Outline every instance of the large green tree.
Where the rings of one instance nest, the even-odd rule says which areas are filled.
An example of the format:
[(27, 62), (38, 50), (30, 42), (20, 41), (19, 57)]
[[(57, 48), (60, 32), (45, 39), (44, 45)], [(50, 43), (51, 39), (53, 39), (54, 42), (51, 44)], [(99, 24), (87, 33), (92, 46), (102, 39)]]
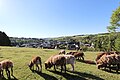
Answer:
[[(119, 44), (120, 44), (120, 40), (119, 42), (120, 38), (117, 38), (118, 36), (116, 32), (116, 31), (120, 26), (120, 5), (115, 11), (114, 10), (110, 19), (110, 26), (107, 27), (108, 31), (110, 32), (109, 39), (109, 50), (116, 50), (117, 49), (118, 51), (119, 46), (116, 45)], [(116, 39), (117, 39), (117, 40), (116, 41)]]
[(111, 25), (107, 27), (108, 31), (111, 32), (116, 32), (116, 28), (117, 30), (120, 26), (120, 6), (114, 11), (113, 11), (110, 21), (110, 23)]

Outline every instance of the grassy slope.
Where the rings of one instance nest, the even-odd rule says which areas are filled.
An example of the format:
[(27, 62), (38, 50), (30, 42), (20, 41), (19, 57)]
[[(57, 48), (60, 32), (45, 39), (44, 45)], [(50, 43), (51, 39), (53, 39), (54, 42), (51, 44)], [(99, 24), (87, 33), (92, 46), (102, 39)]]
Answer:
[[(96, 80), (100, 79), (101, 80), (101, 79), (110, 80), (120, 80), (120, 74), (112, 73), (100, 70), (99, 71), (96, 67), (96, 65), (88, 64), (77, 61), (76, 60), (75, 68), (75, 72), (71, 73), (73, 72), (67, 72), (65, 75), (64, 73), (62, 74), (59, 72), (55, 73), (52, 67), (49, 71), (45, 70), (44, 65), (44, 63), (51, 55), (56, 54), (60, 51), (58, 50), (53, 50), (43, 49), (27, 48), (23, 48), (7, 47), (0, 47), (0, 61), (5, 59), (9, 59), (13, 61), (14, 63), (14, 75), (16, 79), (21, 80), (82, 80), (89, 79), (94, 80), (92, 79)], [(29, 70), (28, 66), (27, 66), (33, 55), (34, 56), (37, 55), (41, 56), (42, 60), (42, 65), (43, 67), (41, 75), (40, 73), (36, 73)], [(85, 52), (85, 59), (90, 60), (94, 60), (96, 56), (97, 52)], [(67, 65), (67, 68), (68, 70), (72, 67), (69, 65)], [(7, 78), (6, 73), (4, 73), (6, 80)]]

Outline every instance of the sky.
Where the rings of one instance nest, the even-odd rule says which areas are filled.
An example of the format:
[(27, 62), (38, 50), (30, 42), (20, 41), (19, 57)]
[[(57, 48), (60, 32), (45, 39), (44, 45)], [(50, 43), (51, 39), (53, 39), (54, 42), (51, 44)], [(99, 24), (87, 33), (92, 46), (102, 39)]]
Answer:
[(93, 34), (104, 33), (108, 32), (106, 27), (110, 25), (110, 18), (114, 10), (120, 6), (120, 0), (0, 0), (0, 31), (4, 32), (10, 37), (17, 37), (36, 38), (49, 38), (53, 37), (70, 36), (88, 34)]

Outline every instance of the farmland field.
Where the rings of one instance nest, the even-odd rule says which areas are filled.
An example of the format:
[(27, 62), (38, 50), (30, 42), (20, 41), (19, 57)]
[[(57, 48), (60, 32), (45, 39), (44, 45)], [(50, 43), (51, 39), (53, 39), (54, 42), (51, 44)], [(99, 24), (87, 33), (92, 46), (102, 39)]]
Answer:
[[(118, 74), (114, 71), (110, 72), (102, 70), (97, 69), (96, 65), (94, 64), (88, 64), (81, 62), (77, 60), (76, 59), (75, 66), (75, 71), (73, 72), (70, 71), (71, 65), (67, 65), (67, 71), (68, 69), (67, 73), (60, 73), (60, 71), (58, 68), (56, 73), (53, 69), (53, 66), (51, 69), (47, 70), (46, 70), (44, 66), (44, 62), (52, 55), (56, 54), (60, 51), (59, 50), (51, 49), (46, 49), (30, 48), (25, 48), (9, 47), (0, 47), (0, 61), (4, 60), (5, 59), (9, 59), (13, 61), (14, 65), (13, 69), (14, 71), (14, 77), (10, 77), (12, 78), (12, 80), (16, 79), (21, 80), (120, 80), (120, 70)], [(32, 57), (32, 56), (36, 56), (37, 55), (41, 56), (42, 60), (42, 64), (43, 68), (42, 69), (42, 73), (33, 72), (27, 67), (29, 66), (27, 66)], [(98, 52), (84, 52), (85, 54), (85, 60), (90, 60), (94, 61)], [(4, 76), (3, 80), (7, 80), (8, 79), (4, 70)], [(68, 50), (65, 52), (69, 52), (71, 50)]]

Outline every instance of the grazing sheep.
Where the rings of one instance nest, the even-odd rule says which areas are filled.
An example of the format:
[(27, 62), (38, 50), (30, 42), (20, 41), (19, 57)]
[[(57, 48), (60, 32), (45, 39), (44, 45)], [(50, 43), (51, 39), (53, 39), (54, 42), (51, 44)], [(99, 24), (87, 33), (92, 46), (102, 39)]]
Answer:
[(62, 50), (58, 53), (61, 54), (65, 54), (65, 50)]
[(103, 52), (98, 54), (95, 60), (96, 61), (100, 59), (104, 54), (108, 55), (113, 54), (118, 54), (118, 52), (112, 51), (110, 52)]
[(66, 72), (66, 58), (64, 56), (60, 55), (55, 55), (53, 56), (52, 56), (49, 58), (48, 59), (45, 63), (45, 69), (50, 68), (53, 66), (54, 66), (54, 70), (56, 71), (56, 66), (61, 66), (61, 73), (63, 69), (63, 65), (65, 69), (65, 74)]
[(107, 63), (106, 58), (107, 54), (103, 54), (97, 61), (96, 59), (96, 63), (98, 68), (99, 69), (103, 67), (107, 68), (105, 67), (107, 67)]
[(3, 76), (3, 72), (4, 68), (6, 72), (8, 78), (10, 78), (10, 72), (9, 68), (11, 68), (11, 76), (13, 76), (13, 62), (9, 60), (4, 60), (0, 62), (0, 72), (1, 76)]
[(78, 59), (78, 60), (82, 58), (83, 61), (84, 59), (84, 53), (82, 52), (77, 52), (79, 53), (75, 53), (74, 56), (74, 57)]
[[(29, 67), (32, 71), (32, 67), (34, 71), (34, 65), (36, 65), (36, 70), (40, 71), (39, 70), (39, 68), (41, 73), (42, 71), (42, 66), (41, 57), (37, 56), (33, 57), (28, 66), (29, 66)], [(39, 67), (39, 65), (40, 65), (40, 66)], [(41, 69), (40, 70), (40, 68), (41, 68)]]
[(52, 55), (52, 56), (48, 58), (45, 62), (45, 69), (50, 68), (53, 66), (52, 63), (52, 58), (56, 55)]
[(118, 72), (120, 65), (120, 55), (119, 55), (115, 53), (113, 54), (109, 54), (111, 55), (104, 54), (100, 59), (96, 61), (98, 69), (99, 69), (103, 67), (104, 67), (106, 68), (108, 65), (111, 72), (111, 67), (109, 66), (113, 65), (117, 65), (116, 70), (116, 72)]
[(83, 58), (81, 59), (84, 60), (84, 53), (82, 52), (70, 52), (66, 54), (68, 55), (72, 55), (79, 60), (79, 59)]

